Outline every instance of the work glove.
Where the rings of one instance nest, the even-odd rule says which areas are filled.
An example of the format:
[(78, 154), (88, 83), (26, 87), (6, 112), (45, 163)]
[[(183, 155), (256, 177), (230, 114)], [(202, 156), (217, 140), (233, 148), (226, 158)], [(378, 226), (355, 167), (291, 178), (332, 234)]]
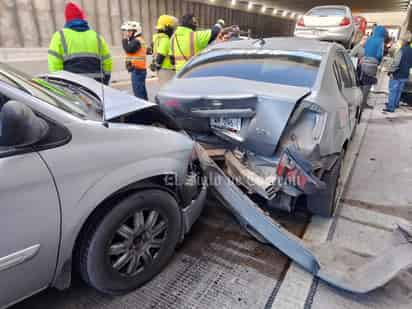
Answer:
[(106, 73), (104, 74), (103, 83), (105, 85), (109, 85), (111, 77), (111, 73)]
[(223, 29), (225, 25), (225, 21), (223, 19), (219, 19), (216, 23), (215, 26), (220, 27), (218, 28)]
[(159, 71), (161, 67), (156, 63), (151, 63), (150, 66), (150, 70), (154, 72)]

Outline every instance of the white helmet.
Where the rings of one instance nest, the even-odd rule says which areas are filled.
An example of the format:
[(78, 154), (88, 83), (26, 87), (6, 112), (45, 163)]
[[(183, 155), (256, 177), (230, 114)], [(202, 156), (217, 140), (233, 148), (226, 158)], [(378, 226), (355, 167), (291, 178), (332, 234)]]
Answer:
[(137, 36), (138, 35), (142, 34), (142, 28), (140, 23), (135, 21), (127, 21), (122, 24), (121, 29), (123, 31), (136, 31)]

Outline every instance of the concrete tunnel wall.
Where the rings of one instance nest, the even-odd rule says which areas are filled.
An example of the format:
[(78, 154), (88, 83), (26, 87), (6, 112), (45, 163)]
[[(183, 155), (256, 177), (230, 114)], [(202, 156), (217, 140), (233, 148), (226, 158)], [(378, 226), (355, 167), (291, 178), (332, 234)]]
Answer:
[[(270, 36), (289, 35), (293, 32), (295, 21), (278, 17), (249, 12), (184, 0), (79, 0), (77, 1), (86, 11), (90, 25), (96, 30), (101, 33), (110, 45), (118, 47), (121, 43), (121, 37), (120, 26), (123, 21), (131, 19), (141, 21), (144, 31), (144, 35), (148, 41), (153, 33), (155, 24), (158, 16), (165, 13), (172, 14), (180, 18), (185, 12), (192, 12), (199, 16), (201, 27), (209, 27), (219, 18), (225, 19), (228, 24), (237, 24), (244, 30), (250, 29), (255, 36), (263, 35)], [(0, 48), (33, 47), (47, 47), (53, 32), (64, 26), (64, 7), (67, 0), (1, 0), (0, 5)]]

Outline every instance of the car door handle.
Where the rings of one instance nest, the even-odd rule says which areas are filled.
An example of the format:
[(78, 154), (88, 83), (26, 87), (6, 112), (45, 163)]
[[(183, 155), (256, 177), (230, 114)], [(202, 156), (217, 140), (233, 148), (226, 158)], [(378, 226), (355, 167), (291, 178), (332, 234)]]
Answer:
[(11, 254), (7, 256), (0, 258), (0, 272), (11, 268), (21, 264), (31, 259), (35, 256), (36, 256), (40, 249), (40, 244), (35, 245), (17, 252)]

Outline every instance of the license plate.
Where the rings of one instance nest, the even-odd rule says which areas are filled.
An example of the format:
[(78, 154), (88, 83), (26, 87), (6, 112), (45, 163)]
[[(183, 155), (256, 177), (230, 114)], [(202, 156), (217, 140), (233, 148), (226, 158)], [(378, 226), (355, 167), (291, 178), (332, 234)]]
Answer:
[(211, 126), (216, 128), (225, 129), (232, 131), (236, 131), (236, 132), (241, 130), (241, 118), (229, 118), (222, 117), (218, 118), (211, 118), (210, 123)]

